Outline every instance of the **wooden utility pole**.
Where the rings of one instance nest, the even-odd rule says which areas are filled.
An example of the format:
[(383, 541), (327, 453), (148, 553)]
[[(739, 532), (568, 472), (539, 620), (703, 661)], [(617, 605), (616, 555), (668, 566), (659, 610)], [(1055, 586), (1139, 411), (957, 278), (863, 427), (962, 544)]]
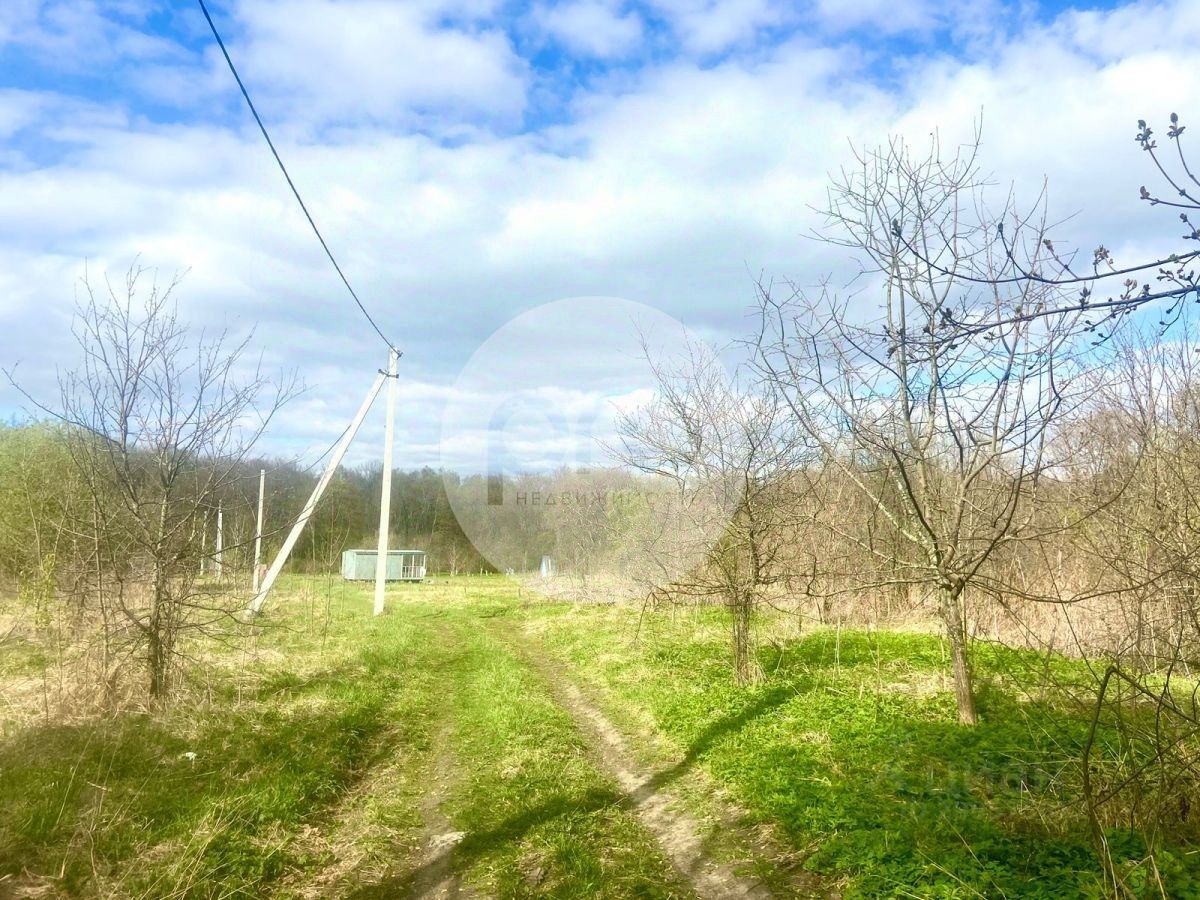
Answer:
[(216, 521), (216, 530), (214, 548), (214, 572), (218, 580), (223, 579), (223, 504), (219, 502)]
[(255, 537), (254, 550), (252, 588), (256, 596), (259, 590), (260, 578), (261, 545), (262, 541), (264, 510), (265, 480), (265, 469), (260, 469), (259, 488)]
[(392, 464), (397, 373), (398, 353), (395, 349), (390, 349), (387, 376), (389, 381), (386, 412), (380, 513), (375, 584), (374, 615), (380, 615), (384, 610), (384, 605), (389, 543)]

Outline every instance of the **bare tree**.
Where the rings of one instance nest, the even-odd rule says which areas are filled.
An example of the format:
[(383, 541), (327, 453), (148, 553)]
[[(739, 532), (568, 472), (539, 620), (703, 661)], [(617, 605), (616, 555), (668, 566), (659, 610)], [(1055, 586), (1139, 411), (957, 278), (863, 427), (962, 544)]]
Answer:
[[(947, 340), (984, 333), (999, 325), (1081, 313), (1085, 318), (1084, 327), (1094, 334), (1097, 345), (1110, 338), (1118, 321), (1153, 303), (1163, 307), (1158, 324), (1163, 332), (1176, 322), (1187, 300), (1200, 301), (1199, 250), (1183, 248), (1126, 266), (1118, 263), (1103, 243), (1087, 254), (1057, 246), (1045, 232), (1043, 220), (1012, 215), (1009, 207), (981, 227), (979, 238), (988, 245), (987, 265), (974, 270), (956, 255), (953, 267), (939, 262), (944, 248), (919, 229), (908, 231), (909, 222), (893, 220), (894, 237), (910, 260), (944, 275), (954, 274), (961, 282), (1012, 288), (1038, 287), (1053, 290), (1052, 302), (1011, 308), (1002, 319), (964, 307), (943, 311), (948, 327), (941, 332)], [(1134, 139), (1149, 158), (1160, 187), (1152, 191), (1144, 183), (1139, 189), (1139, 198), (1149, 205), (1173, 211), (1184, 230), (1171, 241), (1200, 242), (1200, 225), (1190, 218), (1200, 212), (1200, 183), (1184, 148), (1185, 127), (1173, 112), (1166, 134), (1171, 149), (1164, 153), (1147, 121), (1139, 119)], [(1024, 250), (1032, 239), (1045, 251), (1031, 256)]]
[[(874, 529), (838, 528), (840, 534), (880, 564), (870, 580), (907, 583), (932, 592), (951, 648), (958, 715), (963, 725), (977, 722), (968, 649), (968, 596), (984, 593), (1003, 594), (1004, 584), (989, 575), (998, 553), (1035, 530), (1034, 499), (1052, 464), (1045, 453), (1056, 417), (1062, 412), (1077, 329), (1071, 314), (1031, 322), (1015, 314), (1053, 300), (1044, 286), (1029, 282), (974, 290), (957, 273), (988, 265), (978, 213), (982, 185), (974, 165), (975, 144), (949, 157), (935, 144), (927, 155), (915, 156), (902, 142), (894, 141), (881, 150), (859, 155), (857, 169), (843, 174), (830, 193), (828, 242), (854, 250), (862, 265), (858, 277), (879, 300), (881, 317), (857, 316), (851, 303), (822, 288), (812, 299), (793, 285), (761, 285), (762, 330), (757, 343), (757, 365), (833, 470), (862, 493), (890, 534), (883, 541)], [(951, 310), (968, 308), (992, 327), (969, 335), (956, 330)], [(913, 241), (927, 249), (928, 258), (908, 252)]]
[[(770, 600), (770, 589), (786, 579), (786, 570), (780, 563), (794, 473), (801, 465), (808, 444), (798, 439), (778, 392), (747, 390), (729, 377), (717, 358), (695, 351), (682, 366), (669, 370), (652, 362), (657, 380), (656, 398), (646, 406), (619, 419), (616, 458), (643, 473), (666, 479), (673, 488), (672, 495), (660, 495), (636, 550), (649, 566), (646, 577), (656, 580), (657, 593), (722, 603), (730, 612), (734, 671), (739, 683), (747, 683), (758, 675), (753, 650), (753, 621), (756, 609)], [(678, 567), (682, 559), (692, 561), (682, 572)]]
[[(1200, 664), (1200, 569), (1195, 552), (1200, 543), (1200, 376), (1194, 323), (1184, 314), (1167, 341), (1153, 324), (1123, 329), (1112, 342), (1111, 376), (1091, 392), (1082, 429), (1072, 438), (1089, 450), (1070, 474), (1078, 497), (1094, 496), (1095, 513), (1064, 536), (1058, 544), (1086, 563), (1078, 592), (1086, 591), (1087, 601), (1067, 611), (1076, 653), (1086, 659), (1095, 677), (1094, 691), (1083, 700), (1091, 706), (1092, 723), (1080, 768), (1093, 839), (1114, 894), (1137, 896), (1110, 855), (1105, 828), (1133, 823), (1145, 835), (1152, 864), (1161, 836), (1192, 827), (1192, 806), (1200, 786), (1200, 708), (1197, 704), (1195, 673)], [(1110, 756), (1097, 751), (1109, 735), (1116, 734), (1126, 752)]]
[(246, 356), (249, 338), (234, 342), (226, 333), (195, 338), (178, 316), (173, 297), (178, 279), (162, 288), (144, 268), (134, 264), (118, 286), (106, 281), (101, 291), (85, 276), (72, 330), (83, 355), (78, 369), (61, 375), (58, 404), (40, 407), (65, 425), (70, 453), (89, 493), (98, 558), (96, 586), (102, 608), (115, 610), (122, 623), (121, 634), (129, 648), (144, 653), (151, 697), (165, 697), (182, 633), (207, 629), (229, 621), (232, 600), (219, 588), (197, 580), (201, 551), (196, 526), (215, 499), (241, 476), (240, 464), (282, 404), (294, 393), (294, 381), (271, 382)]

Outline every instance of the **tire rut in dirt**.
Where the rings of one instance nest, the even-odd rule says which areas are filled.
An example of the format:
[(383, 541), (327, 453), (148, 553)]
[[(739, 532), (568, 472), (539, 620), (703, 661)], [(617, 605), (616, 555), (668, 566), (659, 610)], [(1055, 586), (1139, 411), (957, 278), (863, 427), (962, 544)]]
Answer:
[(590, 743), (601, 766), (616, 780), (632, 809), (646, 828), (652, 833), (672, 863), (702, 900), (725, 900), (731, 898), (768, 898), (772, 896), (766, 886), (757, 879), (736, 872), (732, 864), (713, 860), (705, 848), (700, 823), (681, 808), (677, 798), (666, 787), (666, 782), (679, 775), (672, 769), (652, 773), (638, 765), (623, 735), (604, 714), (570, 679), (557, 664), (541, 656), (530, 641), (510, 627), (492, 624), (491, 630), (537, 673), (547, 685), (553, 697), (572, 717), (578, 728), (592, 739)]
[(452, 792), (457, 770), (450, 744), (453, 725), (443, 721), (434, 737), (432, 750), (434, 761), (429, 781), (429, 788), (422, 798), (420, 811), (422, 820), (425, 824), (423, 857), (412, 884), (411, 896), (423, 900), (452, 900), (456, 898), (474, 898), (475, 893), (463, 885), (461, 877), (454, 869), (454, 848), (465, 836), (464, 832), (456, 831), (441, 807)]

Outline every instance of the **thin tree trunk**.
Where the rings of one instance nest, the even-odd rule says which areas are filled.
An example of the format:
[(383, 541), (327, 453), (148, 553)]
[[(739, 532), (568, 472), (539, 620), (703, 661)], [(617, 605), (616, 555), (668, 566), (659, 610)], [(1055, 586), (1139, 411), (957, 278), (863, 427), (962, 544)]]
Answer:
[(166, 695), (166, 675), (165, 652), (157, 624), (152, 618), (151, 629), (148, 637), (147, 654), (147, 660), (150, 678), (150, 696), (155, 700), (160, 700)]
[(150, 678), (150, 694), (156, 701), (165, 698), (167, 691), (167, 675), (173, 624), (171, 619), (164, 561), (163, 538), (165, 532), (167, 512), (167, 500), (165, 496), (160, 502), (157, 526), (155, 530), (151, 611), (148, 646), (148, 663)]
[(746, 597), (740, 597), (733, 603), (733, 642), (735, 674), (738, 685), (746, 685), (752, 682), (755, 676), (755, 668), (752, 656), (751, 622), (752, 614), (752, 601)]
[(964, 613), (961, 595), (943, 587), (942, 614), (951, 648), (954, 688), (960, 725), (975, 726), (978, 722), (973, 689), (973, 680), (967, 653), (967, 639)]

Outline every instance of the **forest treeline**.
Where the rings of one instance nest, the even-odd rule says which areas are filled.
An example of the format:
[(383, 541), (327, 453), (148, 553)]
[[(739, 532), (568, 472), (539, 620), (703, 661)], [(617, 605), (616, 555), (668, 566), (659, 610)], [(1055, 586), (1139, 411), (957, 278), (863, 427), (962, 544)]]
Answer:
[[(11, 583), (30, 584), (51, 554), (59, 574), (83, 568), (95, 536), (88, 533), (89, 501), (73, 469), (62, 426), (41, 422), (0, 424), (0, 570)], [(224, 531), (224, 562), (231, 577), (248, 578), (253, 552), (260, 470), (266, 470), (263, 559), (269, 562), (313, 490), (320, 468), (274, 458), (239, 460), (222, 486), (199, 505), (192, 535), (197, 568), (202, 554), (211, 570), (219, 506), (222, 511)], [(392, 547), (426, 550), (430, 572), (452, 574), (493, 570), (462, 532), (447, 497), (447, 488), (463, 480), (455, 474), (426, 468), (412, 471), (396, 470), (392, 478)], [(376, 546), (382, 469), (377, 465), (339, 468), (290, 557), (289, 570), (313, 573), (338, 570), (343, 549)]]

